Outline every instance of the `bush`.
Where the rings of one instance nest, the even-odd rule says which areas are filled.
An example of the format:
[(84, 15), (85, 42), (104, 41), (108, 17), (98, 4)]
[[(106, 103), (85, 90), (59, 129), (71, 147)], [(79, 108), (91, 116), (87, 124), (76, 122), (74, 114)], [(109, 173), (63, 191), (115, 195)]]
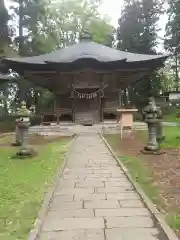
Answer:
[[(8, 116), (4, 116), (0, 117), (0, 132), (3, 133), (10, 132), (14, 132), (15, 130), (15, 121), (17, 118), (17, 116), (14, 116), (10, 115)], [(41, 121), (41, 116), (39, 115), (35, 115), (30, 118), (31, 124), (31, 126), (38, 125), (40, 125)]]
[(15, 128), (15, 123), (16, 117), (14, 116), (4, 116), (0, 117), (0, 132), (2, 133), (9, 132), (13, 132)]
[(143, 121), (143, 116), (141, 112), (139, 111), (137, 112), (135, 112), (134, 115), (134, 121)]
[(176, 121), (179, 126), (180, 126), (180, 109), (177, 109), (176, 112)]
[(39, 115), (33, 115), (30, 120), (31, 122), (31, 126), (40, 125), (41, 121), (41, 116)]

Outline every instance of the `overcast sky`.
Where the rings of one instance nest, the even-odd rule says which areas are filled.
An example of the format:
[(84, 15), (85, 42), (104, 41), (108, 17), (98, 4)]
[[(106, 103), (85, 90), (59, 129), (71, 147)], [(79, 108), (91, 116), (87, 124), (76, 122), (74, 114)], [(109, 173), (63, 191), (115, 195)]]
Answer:
[[(123, 0), (104, 0), (104, 2), (100, 9), (100, 13), (108, 15), (111, 19), (111, 23), (116, 27), (117, 27), (118, 17), (119, 19), (121, 11), (123, 4)], [(164, 31), (167, 20), (167, 15), (163, 15), (160, 20), (159, 22), (159, 26), (162, 30), (159, 32), (159, 36), (162, 37), (164, 36)], [(10, 0), (5, 0), (7, 6), (9, 6), (9, 4)], [(162, 50), (163, 49), (162, 45), (161, 43), (160, 50)]]

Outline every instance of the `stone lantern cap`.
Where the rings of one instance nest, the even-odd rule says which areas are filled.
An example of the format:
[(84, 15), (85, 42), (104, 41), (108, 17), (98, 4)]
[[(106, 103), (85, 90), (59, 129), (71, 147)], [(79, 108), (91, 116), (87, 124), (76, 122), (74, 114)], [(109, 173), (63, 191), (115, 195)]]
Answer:
[(20, 117), (29, 117), (31, 114), (31, 112), (27, 109), (26, 104), (26, 102), (24, 101), (21, 102), (21, 107), (17, 109), (17, 111), (16, 115)]

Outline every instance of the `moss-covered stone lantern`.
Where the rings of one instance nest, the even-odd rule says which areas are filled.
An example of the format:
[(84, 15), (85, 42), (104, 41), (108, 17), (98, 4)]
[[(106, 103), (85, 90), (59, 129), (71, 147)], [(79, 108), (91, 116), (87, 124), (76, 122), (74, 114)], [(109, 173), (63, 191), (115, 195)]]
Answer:
[(148, 154), (153, 154), (160, 153), (160, 148), (159, 144), (157, 140), (157, 126), (159, 122), (159, 110), (156, 106), (155, 101), (153, 97), (149, 97), (148, 100), (148, 104), (143, 110), (143, 114), (148, 127), (148, 141), (147, 146), (144, 147), (144, 151), (143, 149), (142, 152)]
[(17, 131), (17, 135), (16, 137), (17, 141), (21, 146), (20, 150), (18, 151), (16, 155), (21, 158), (30, 157), (34, 155), (34, 153), (33, 149), (29, 147), (27, 143), (28, 137), (28, 131), (30, 124), (30, 117), (31, 113), (30, 112), (26, 107), (26, 102), (22, 101), (24, 102), (21, 102), (21, 106), (18, 110), (16, 114), (18, 118), (17, 119), (16, 123)]
[(156, 138), (158, 142), (159, 143), (160, 143), (165, 140), (164, 132), (163, 131), (163, 127), (162, 120), (163, 116), (162, 111), (160, 107), (157, 107), (158, 112), (157, 113), (158, 115), (157, 116), (158, 120), (156, 130), (156, 136), (157, 134)]

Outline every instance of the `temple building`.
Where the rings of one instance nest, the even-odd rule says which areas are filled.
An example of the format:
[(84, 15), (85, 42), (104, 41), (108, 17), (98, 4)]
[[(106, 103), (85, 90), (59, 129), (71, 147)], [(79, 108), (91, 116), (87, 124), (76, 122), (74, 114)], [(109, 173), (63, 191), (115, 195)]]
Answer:
[(53, 52), (39, 56), (16, 58), (7, 58), (3, 60), (7, 67), (18, 73), (25, 78), (39, 86), (43, 87), (51, 91), (55, 94), (55, 100), (53, 108), (44, 110), (43, 115), (53, 116), (57, 117), (57, 122), (63, 116), (68, 116), (72, 122), (79, 124), (84, 124), (89, 123), (93, 124), (103, 122), (107, 114), (115, 114), (121, 103), (121, 90), (124, 89), (138, 81), (145, 76), (157, 69), (162, 67), (167, 56), (157, 55), (150, 55), (136, 54), (117, 50), (97, 43), (93, 41), (91, 34), (85, 32), (80, 38), (78, 43), (69, 46), (63, 49), (58, 49)]

